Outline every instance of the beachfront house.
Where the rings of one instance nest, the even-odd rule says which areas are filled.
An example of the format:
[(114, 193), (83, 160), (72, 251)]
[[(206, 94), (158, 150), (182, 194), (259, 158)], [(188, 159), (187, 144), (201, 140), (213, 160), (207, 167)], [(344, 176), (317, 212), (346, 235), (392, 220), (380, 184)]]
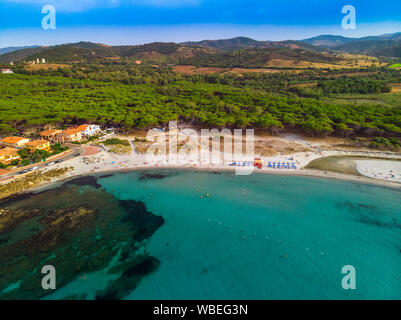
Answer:
[(7, 165), (11, 163), (12, 161), (21, 159), (18, 153), (18, 149), (7, 147), (3, 149), (0, 149), (0, 162), (3, 164)]
[(84, 124), (86, 125), (82, 125), (76, 128), (77, 130), (81, 131), (82, 136), (92, 136), (101, 132), (101, 130), (99, 126), (98, 125), (94, 125)]
[(82, 131), (77, 129), (78, 128), (69, 128), (56, 135), (56, 141), (61, 143), (65, 143), (78, 142), (82, 141)]
[(40, 131), (40, 135), (43, 140), (52, 141), (56, 141), (56, 138), (58, 134), (62, 132), (62, 130), (45, 130), (41, 132)]
[(13, 74), (13, 71), (10, 69), (2, 69), (2, 73), (5, 74)]
[(6, 147), (17, 148), (22, 148), (30, 141), (28, 138), (11, 136), (9, 137), (7, 137), (1, 140), (0, 139), (0, 144), (1, 144)]
[(50, 142), (45, 140), (35, 140), (26, 144), (26, 147), (31, 151), (29, 152), (33, 152), (36, 150), (40, 150), (51, 151)]

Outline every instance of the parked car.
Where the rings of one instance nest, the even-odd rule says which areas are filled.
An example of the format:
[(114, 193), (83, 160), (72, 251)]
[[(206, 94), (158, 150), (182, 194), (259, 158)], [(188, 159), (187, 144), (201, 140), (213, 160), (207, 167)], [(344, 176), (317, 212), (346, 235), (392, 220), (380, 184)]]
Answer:
[(64, 161), (62, 160), (56, 160), (55, 162), (56, 164), (61, 163)]
[(51, 162), (47, 164), (45, 165), (47, 166), (51, 166), (55, 164), (55, 162)]
[(35, 167), (31, 168), (30, 171), (38, 170), (39, 169), (36, 165)]

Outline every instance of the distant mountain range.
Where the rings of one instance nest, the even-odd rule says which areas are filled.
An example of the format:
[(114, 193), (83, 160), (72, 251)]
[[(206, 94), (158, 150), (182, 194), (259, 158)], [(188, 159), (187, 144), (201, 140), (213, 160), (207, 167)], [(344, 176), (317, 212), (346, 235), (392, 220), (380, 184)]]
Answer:
[(226, 51), (230, 51), (246, 49), (255, 49), (278, 48), (303, 49), (307, 50), (318, 51), (326, 51), (325, 48), (321, 48), (305, 42), (299, 41), (287, 40), (289, 41), (260, 41), (249, 38), (243, 37), (237, 37), (232, 39), (210, 40), (205, 40), (197, 42), (185, 42), (180, 44), (186, 46), (199, 47), (203, 47)]
[[(212, 65), (220, 65), (212, 63), (216, 59), (231, 59), (229, 52), (241, 50), (246, 52), (243, 56), (252, 59), (255, 63), (250, 64), (256, 66), (262, 63), (256, 63), (258, 56), (269, 59), (279, 59), (281, 55), (287, 58), (318, 62), (327, 62), (328, 59), (324, 52), (341, 51), (356, 54), (365, 54), (374, 56), (393, 57), (401, 58), (401, 32), (389, 34), (359, 38), (350, 38), (333, 35), (323, 35), (299, 41), (260, 41), (245, 37), (238, 37), (230, 39), (206, 40), (196, 42), (172, 43), (153, 43), (142, 45), (111, 46), (97, 43), (83, 42), (45, 47), (34, 46), (26, 47), (12, 47), (0, 49), (0, 63), (36, 60), (38, 58), (44, 58), (48, 61), (57, 63), (97, 59), (101, 58), (116, 59), (132, 57), (145, 59), (151, 57), (155, 59), (163, 57), (170, 63), (184, 62), (188, 60), (208, 61)], [(213, 54), (218, 58), (212, 59)]]
[(315, 37), (303, 40), (302, 41), (311, 45), (316, 46), (353, 53), (366, 54), (375, 56), (394, 57), (401, 57), (400, 53), (401, 49), (401, 32), (398, 33), (388, 34), (377, 36), (371, 36), (359, 38), (349, 38), (341, 36), (325, 35)]
[(231, 39), (217, 40), (207, 40), (196, 42), (185, 42), (181, 45), (192, 46), (198, 46), (229, 51), (253, 48), (257, 48), (261, 49), (266, 48), (282, 47), (302, 49), (314, 51), (318, 51), (337, 50), (352, 53), (362, 53), (364, 54), (399, 57), (397, 48), (401, 46), (401, 31), (400, 33), (386, 34), (378, 36), (371, 36), (359, 38), (349, 38), (341, 36), (331, 35), (323, 35), (298, 41), (259, 41), (244, 37), (239, 37)]
[(301, 41), (311, 45), (328, 48), (334, 48), (340, 45), (350, 42), (359, 40), (356, 38), (349, 38), (341, 36), (329, 35), (322, 35), (320, 36), (319, 36), (303, 40)]
[[(9, 51), (0, 55), (0, 62), (3, 63), (17, 62), (25, 59), (30, 56), (43, 51), (46, 47), (33, 46), (31, 47), (21, 47), (21, 49), (20, 49)], [(9, 48), (3, 48), (7, 50)]]
[(221, 50), (225, 50), (230, 51), (251, 48), (266, 48), (270, 47), (270, 43), (266, 41), (259, 41), (244, 37), (237, 37), (230, 39), (210, 40), (206, 40), (195, 42), (192, 41), (188, 42), (181, 43), (181, 45), (188, 46), (199, 46), (211, 48)]
[(16, 47), (12, 47), (0, 48), (0, 55), (16, 51), (24, 49), (36, 48), (40, 46), (32, 45), (34, 46), (26, 46)]
[(359, 38), (349, 38), (341, 36), (331, 35), (323, 35), (303, 40), (302, 41), (310, 44), (315, 46), (319, 46), (329, 48), (334, 48), (345, 44), (351, 42), (361, 42), (375, 40), (375, 41), (390, 40), (401, 40), (401, 32), (398, 33), (388, 34), (377, 36), (371, 36)]
[(80, 43), (67, 44), (45, 47), (41, 47), (27, 48), (0, 55), (0, 63), (8, 63), (12, 61), (16, 62), (21, 61), (30, 61), (43, 58), (50, 62), (66, 62), (86, 60), (91, 60), (101, 58), (110, 58), (129, 57), (147, 52), (155, 52), (163, 54), (174, 53), (180, 45), (173, 43), (153, 43), (144, 45), (130, 46), (111, 46), (102, 44), (87, 42), (78, 42)]
[[(323, 55), (319, 52), (328, 50), (305, 43), (294, 41), (272, 42), (255, 40), (247, 38), (233, 38), (235, 39), (182, 43), (152, 43), (143, 45), (125, 46), (110, 46), (102, 44), (87, 42), (83, 42), (45, 47), (26, 48), (0, 55), (0, 63), (8, 63), (12, 61), (33, 61), (37, 59), (45, 58), (49, 62), (60, 63), (82, 61), (91, 61), (99, 59), (112, 59), (131, 58), (156, 61), (160, 59), (169, 63), (179, 63), (200, 65), (205, 64), (213, 66), (223, 66), (226, 59), (227, 65), (246, 66), (261, 66), (270, 59), (283, 59), (323, 62), (331, 62), (335, 59)], [(240, 58), (230, 53), (237, 50), (243, 50)], [(238, 59), (242, 61), (237, 63)]]

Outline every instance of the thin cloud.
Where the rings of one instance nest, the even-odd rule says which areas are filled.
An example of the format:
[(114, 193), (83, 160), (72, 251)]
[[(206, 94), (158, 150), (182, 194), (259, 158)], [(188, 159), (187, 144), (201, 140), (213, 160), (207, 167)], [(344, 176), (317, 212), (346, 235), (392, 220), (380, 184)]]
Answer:
[(161, 7), (176, 7), (195, 6), (200, 5), (201, 0), (131, 0), (131, 3), (134, 5), (148, 6)]
[(118, 0), (75, 0), (71, 0), (65, 1), (67, 0), (6, 0), (4, 1), (23, 5), (43, 6), (46, 5), (53, 5), (57, 11), (68, 12), (76, 12), (85, 11), (94, 8), (110, 7), (115, 6), (120, 4)]
[(122, 5), (135, 6), (168, 7), (175, 7), (194, 6), (199, 5), (201, 0), (4, 0), (2, 1), (24, 5), (34, 5), (38, 6), (51, 5), (55, 6), (57, 11), (68, 12), (78, 12), (85, 11), (93, 9), (102, 8), (109, 8), (118, 7)]

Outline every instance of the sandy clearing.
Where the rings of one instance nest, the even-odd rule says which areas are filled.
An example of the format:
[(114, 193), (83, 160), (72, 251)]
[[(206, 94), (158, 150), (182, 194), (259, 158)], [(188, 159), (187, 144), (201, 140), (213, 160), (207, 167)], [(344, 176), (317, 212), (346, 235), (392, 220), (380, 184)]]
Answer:
[(93, 146), (88, 146), (84, 148), (86, 149), (85, 150), (83, 155), (81, 156), (91, 156), (97, 154), (103, 150), (99, 147)]

